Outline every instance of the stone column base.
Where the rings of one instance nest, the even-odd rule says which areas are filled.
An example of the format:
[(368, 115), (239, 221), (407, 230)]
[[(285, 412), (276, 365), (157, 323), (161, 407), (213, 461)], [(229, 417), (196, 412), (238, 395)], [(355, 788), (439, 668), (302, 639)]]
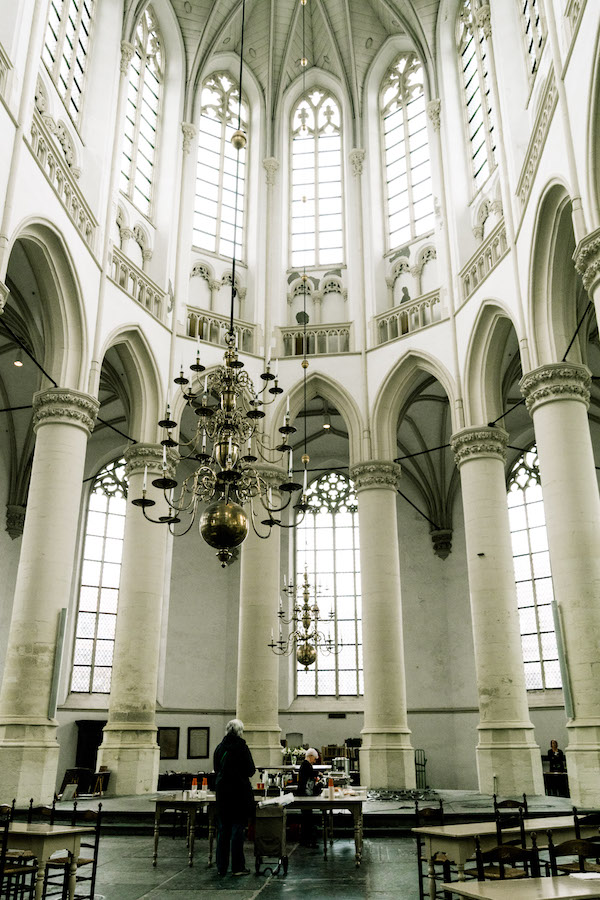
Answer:
[(545, 795), (540, 747), (534, 740), (534, 730), (532, 726), (509, 728), (481, 726), (479, 725), (479, 741), (476, 752), (479, 787), (480, 793), (514, 797), (526, 793), (532, 795)]
[(575, 806), (596, 808), (600, 806), (600, 719), (575, 719), (567, 723), (569, 742), (565, 752), (566, 754), (570, 795)]
[(111, 773), (106, 796), (118, 796), (151, 793), (157, 790), (159, 763), (159, 749), (156, 739), (157, 727), (138, 727), (127, 728), (107, 725), (104, 729), (104, 738), (98, 752), (97, 767), (106, 766)]
[(59, 753), (59, 746), (56, 740), (57, 724), (47, 720), (44, 724), (36, 724), (29, 722), (14, 724), (14, 719), (12, 724), (0, 724), (0, 796), (9, 804), (14, 797), (19, 805), (26, 806), (33, 796), (35, 805), (42, 804), (50, 804), (54, 798), (56, 787)]
[(410, 729), (400, 729), (389, 732), (378, 731), (371, 729), (362, 729), (363, 742), (359, 752), (360, 762), (360, 783), (370, 788), (416, 789), (416, 779), (414, 751), (410, 743)]
[(262, 767), (280, 767), (282, 764), (282, 750), (280, 741), (281, 731), (280, 727), (270, 728), (249, 725), (244, 727), (244, 731), (243, 736), (251, 750), (254, 762), (257, 768)]

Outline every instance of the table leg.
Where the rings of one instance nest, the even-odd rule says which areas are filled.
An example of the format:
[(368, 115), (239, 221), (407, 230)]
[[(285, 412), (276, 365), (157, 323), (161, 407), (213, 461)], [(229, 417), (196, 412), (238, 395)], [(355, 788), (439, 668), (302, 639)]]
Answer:
[(188, 865), (193, 867), (193, 860), (195, 836), (196, 807), (192, 807), (189, 811), (188, 819), (189, 825), (189, 840), (188, 844), (189, 848), (189, 858)]
[(363, 826), (362, 810), (357, 809), (353, 809), (352, 812), (354, 820), (355, 855), (355, 863), (357, 867), (361, 865), (362, 851), (362, 844), (363, 840), (362, 835), (362, 824)]
[(214, 808), (211, 803), (208, 808), (208, 843), (209, 847), (208, 852), (208, 867), (212, 867), (213, 851), (215, 828), (215, 817)]
[(435, 869), (434, 858), (433, 856), (429, 858), (428, 874), (429, 880), (429, 892), (430, 900), (435, 900), (436, 896), (436, 888)]
[(324, 859), (327, 859), (328, 829), (328, 815), (327, 810), (323, 810), (322, 813), (323, 840)]
[(76, 887), (77, 856), (74, 854), (70, 854), (68, 886), (68, 894), (69, 900), (74, 900)]
[(157, 856), (159, 837), (160, 811), (157, 806), (155, 813), (154, 830), (153, 860), (152, 864), (155, 868), (157, 864)]
[(466, 879), (465, 878), (464, 863), (458, 863), (457, 866), (457, 873), (458, 877), (457, 880), (460, 881), (465, 881)]
[(48, 862), (48, 857), (44, 857), (38, 860), (38, 867), (36, 872), (35, 889), (35, 900), (42, 900), (43, 894), (44, 882), (47, 860)]

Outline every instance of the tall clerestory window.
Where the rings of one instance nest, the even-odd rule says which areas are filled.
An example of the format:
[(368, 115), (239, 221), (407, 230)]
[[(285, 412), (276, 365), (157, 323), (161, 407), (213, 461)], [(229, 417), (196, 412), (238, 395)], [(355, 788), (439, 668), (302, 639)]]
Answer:
[[(204, 82), (201, 95), (201, 113), (199, 125), (195, 205), (193, 229), (193, 242), (195, 246), (228, 258), (233, 258), (235, 229), (235, 258), (241, 258), (244, 239), (244, 219), (246, 184), (246, 148), (236, 152), (231, 143), (232, 134), (238, 129), (239, 87), (227, 73), (215, 73)], [(242, 96), (240, 128), (247, 133), (249, 125), (248, 105)], [(237, 196), (237, 224), (236, 219), (236, 192)]]
[(120, 181), (120, 189), (144, 215), (151, 216), (153, 179), (156, 154), (160, 103), (163, 78), (163, 63), (161, 42), (154, 13), (149, 6), (142, 15), (136, 31), (133, 57), (129, 67), (123, 148)]
[(459, 14), (459, 26), (458, 49), (461, 64), (466, 112), (468, 138), (472, 163), (472, 172), (476, 189), (479, 189), (489, 176), (495, 165), (495, 154), (496, 144), (488, 60), (487, 42), (482, 29), (476, 24), (473, 0), (463, 0)]
[(518, 0), (521, 10), (525, 41), (528, 55), (530, 76), (534, 76), (538, 69), (545, 37), (545, 33), (542, 20), (540, 14), (540, 5), (539, 0)]
[(110, 690), (126, 509), (127, 487), (125, 479), (125, 461), (120, 459), (101, 470), (94, 480), (88, 504), (76, 626), (71, 688), (72, 692), (110, 693)]
[(548, 548), (544, 509), (538, 464), (537, 452), (535, 446), (517, 459), (510, 471), (508, 479), (508, 501), (523, 655), (525, 669), (526, 689), (537, 690), (547, 688), (558, 688), (562, 686), (556, 637), (552, 610), (553, 586)]
[(296, 583), (299, 592), (302, 585), (305, 567), (312, 592), (311, 604), (317, 588), (316, 598), (323, 621), (323, 630), (342, 648), (337, 654), (318, 651), (316, 662), (307, 671), (297, 663), (297, 695), (325, 696), (356, 695), (363, 693), (361, 610), (361, 597), (357, 498), (352, 482), (342, 474), (329, 473), (316, 480), (308, 489), (307, 496), (310, 507), (304, 518), (296, 527)]
[(292, 117), (291, 206), (291, 266), (297, 267), (329, 265), (343, 262), (343, 215), (342, 154), (342, 131), (340, 107), (331, 95), (323, 89), (315, 88), (308, 92), (297, 105)]
[(414, 51), (401, 54), (388, 71), (382, 87), (381, 98), (381, 113), (383, 126), (388, 220), (388, 237), (390, 250), (434, 229), (434, 214), (430, 156), (428, 140), (423, 79), (423, 67)]
[(72, 119), (77, 122), (80, 114), (90, 35), (94, 10), (94, 0), (51, 0), (45, 37), (42, 58), (52, 77)]

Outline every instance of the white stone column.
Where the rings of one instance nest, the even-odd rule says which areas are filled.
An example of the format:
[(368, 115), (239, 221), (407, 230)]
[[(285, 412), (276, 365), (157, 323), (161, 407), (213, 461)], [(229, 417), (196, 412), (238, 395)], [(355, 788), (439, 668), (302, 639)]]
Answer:
[(50, 803), (55, 794), (59, 749), (56, 739), (57, 722), (51, 700), (55, 664), (60, 610), (69, 606), (80, 508), (86, 447), (99, 407), (97, 400), (86, 394), (60, 387), (35, 393), (33, 400), (34, 415), (33, 422), (36, 439), (4, 674), (0, 696), (0, 796), (24, 805), (32, 796), (36, 803)]
[(109, 787), (109, 795), (141, 794), (157, 790), (159, 755), (155, 715), (166, 551), (168, 534), (167, 526), (155, 524), (146, 519), (141, 509), (130, 504), (132, 499), (141, 497), (145, 467), (147, 466), (147, 498), (155, 500), (157, 505), (148, 509), (148, 516), (154, 518), (168, 514), (163, 491), (152, 486), (152, 480), (162, 475), (163, 448), (159, 445), (138, 443), (129, 448), (125, 454), (129, 501), (127, 506), (108, 719), (98, 757), (98, 765), (106, 765), (111, 772)]
[(594, 807), (600, 805), (600, 503), (587, 413), (591, 381), (589, 370), (584, 366), (560, 362), (544, 366), (524, 375), (520, 385), (533, 419), (539, 461), (554, 591), (563, 626), (566, 660), (572, 698), (573, 716), (568, 722), (569, 742), (566, 750), (571, 798), (576, 805)]
[[(277, 629), (280, 589), (280, 529), (275, 525), (267, 539), (259, 538), (250, 525), (249, 534), (242, 545), (241, 556), (238, 660), (236, 714), (244, 723), (244, 737), (250, 747), (256, 766), (280, 766), (282, 761), (280, 738), (281, 730), (278, 723), (279, 703), (279, 658), (268, 645), (272, 629)], [(258, 469), (260, 475), (273, 490), (273, 503), (279, 505), (277, 487), (286, 479), (284, 471), (263, 467)], [(267, 526), (260, 526), (260, 520), (270, 517), (266, 511), (261, 515), (262, 504), (256, 499), (257, 527), (261, 534), (267, 534)]]
[(360, 752), (361, 782), (369, 787), (402, 788), (416, 788), (414, 752), (410, 739), (407, 717), (397, 520), (396, 493), (401, 467), (393, 462), (375, 460), (354, 465), (350, 474), (357, 490), (359, 526), (362, 596), (362, 619), (364, 686), (364, 726), (361, 732), (363, 742)]
[(545, 794), (540, 750), (534, 738), (534, 729), (529, 717), (521, 642), (509, 523), (504, 466), (508, 433), (502, 428), (484, 426), (460, 430), (452, 438), (452, 447), (460, 473), (464, 513), (467, 560), (480, 718), (478, 729), (477, 764), (480, 792), (488, 794)]
[(583, 283), (589, 297), (594, 303), (597, 321), (600, 321), (600, 227), (593, 232), (587, 235), (578, 245), (574, 254), (575, 265), (577, 270), (582, 276)]

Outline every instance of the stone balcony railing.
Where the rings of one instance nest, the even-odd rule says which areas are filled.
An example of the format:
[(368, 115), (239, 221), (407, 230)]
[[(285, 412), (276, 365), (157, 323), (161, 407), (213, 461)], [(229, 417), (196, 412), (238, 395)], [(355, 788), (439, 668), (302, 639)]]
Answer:
[(351, 352), (351, 323), (332, 323), (307, 326), (305, 330), (303, 325), (282, 327), (279, 328), (280, 340), (279, 344), (281, 355), (287, 357), (335, 354)]
[(166, 293), (144, 273), (141, 269), (125, 256), (120, 249), (113, 246), (110, 259), (111, 280), (137, 302), (163, 323), (166, 319)]
[(459, 275), (462, 293), (462, 300), (466, 301), (485, 280), (508, 252), (508, 248), (505, 225), (503, 219), (496, 226), (489, 236), (482, 244), (461, 271)]
[[(187, 312), (186, 331), (187, 335), (215, 345), (225, 346), (225, 333), (229, 330), (230, 321), (229, 317), (213, 312), (204, 311), (196, 308), (188, 307)], [(249, 353), (255, 353), (255, 338), (256, 326), (250, 323), (234, 319), (233, 327), (237, 340), (238, 349), (242, 352)]]
[(377, 315), (374, 319), (375, 335), (375, 343), (379, 345), (419, 330), (443, 318), (439, 290), (436, 290), (395, 307)]
[(31, 129), (31, 148), (34, 156), (69, 216), (90, 248), (94, 248), (97, 222), (62, 154), (36, 108), (34, 112)]

